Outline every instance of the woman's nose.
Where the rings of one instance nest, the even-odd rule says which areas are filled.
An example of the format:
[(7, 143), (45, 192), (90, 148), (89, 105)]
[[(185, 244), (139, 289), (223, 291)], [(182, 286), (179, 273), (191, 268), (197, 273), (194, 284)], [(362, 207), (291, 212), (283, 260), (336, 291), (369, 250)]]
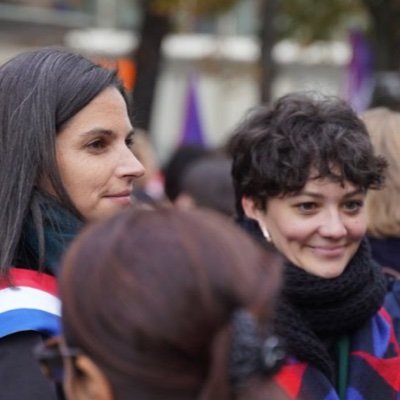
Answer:
[(347, 229), (342, 217), (339, 212), (335, 210), (336, 211), (331, 211), (326, 213), (320, 227), (319, 231), (321, 236), (335, 239), (339, 239), (347, 234)]
[(125, 177), (138, 178), (143, 176), (145, 172), (144, 166), (142, 164), (137, 158), (131, 151), (130, 149), (126, 148), (122, 153), (118, 155), (118, 164), (116, 172), (119, 177)]

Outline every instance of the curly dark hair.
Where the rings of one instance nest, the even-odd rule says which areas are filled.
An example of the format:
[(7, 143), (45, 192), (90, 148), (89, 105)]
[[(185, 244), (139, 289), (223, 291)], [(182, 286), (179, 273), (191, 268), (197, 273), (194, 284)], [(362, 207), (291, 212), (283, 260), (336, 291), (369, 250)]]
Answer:
[(235, 189), (237, 214), (242, 215), (241, 196), (248, 196), (254, 200), (258, 208), (265, 210), (269, 198), (296, 193), (302, 189), (312, 173), (314, 178), (328, 178), (341, 183), (348, 181), (363, 189), (378, 189), (383, 185), (385, 171), (387, 164), (383, 157), (375, 156), (367, 131), (363, 123), (347, 103), (334, 97), (320, 97), (312, 96), (308, 93), (292, 93), (282, 97), (269, 107), (259, 106), (253, 109), (234, 131), (229, 144), (229, 150), (233, 158), (232, 175)]

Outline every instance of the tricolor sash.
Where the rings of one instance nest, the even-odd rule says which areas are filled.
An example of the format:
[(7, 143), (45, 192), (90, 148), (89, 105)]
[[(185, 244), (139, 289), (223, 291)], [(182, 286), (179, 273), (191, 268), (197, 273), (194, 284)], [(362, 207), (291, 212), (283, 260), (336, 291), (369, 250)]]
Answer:
[(61, 304), (57, 294), (57, 283), (55, 277), (37, 271), (19, 268), (11, 268), (9, 273), (10, 279), (10, 283), (4, 279), (0, 279), (0, 338), (4, 337), (11, 334), (23, 331), (36, 331), (48, 336), (60, 335), (60, 326)]

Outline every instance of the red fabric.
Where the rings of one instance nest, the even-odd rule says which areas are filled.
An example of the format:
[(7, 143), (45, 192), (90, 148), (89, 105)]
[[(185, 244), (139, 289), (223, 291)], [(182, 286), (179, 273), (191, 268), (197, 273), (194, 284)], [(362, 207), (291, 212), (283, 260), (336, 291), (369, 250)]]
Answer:
[(56, 278), (50, 275), (33, 270), (18, 268), (11, 268), (9, 272), (10, 282), (5, 279), (0, 279), (0, 289), (8, 288), (10, 287), (10, 283), (15, 286), (25, 286), (37, 289), (45, 290), (47, 292), (53, 295), (57, 296), (58, 292)]

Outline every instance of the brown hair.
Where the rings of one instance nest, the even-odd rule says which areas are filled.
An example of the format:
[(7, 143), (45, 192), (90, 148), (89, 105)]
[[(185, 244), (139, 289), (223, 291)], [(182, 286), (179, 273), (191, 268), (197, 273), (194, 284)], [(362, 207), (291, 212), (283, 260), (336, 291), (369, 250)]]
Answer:
[(379, 156), (383, 156), (388, 161), (388, 166), (385, 185), (383, 189), (379, 191), (372, 191), (367, 194), (366, 207), (369, 221), (368, 226), (368, 230), (371, 235), (376, 237), (393, 236), (400, 236), (400, 209), (399, 205), (400, 197), (400, 162), (399, 158), (400, 146), (400, 113), (388, 109), (383, 107), (379, 107), (367, 111), (363, 113), (362, 118), (366, 126), (372, 142), (375, 151)]
[[(65, 258), (60, 282), (63, 305), (63, 320), (66, 342), (80, 348), (100, 367), (111, 383), (116, 399), (187, 399), (218, 400), (231, 399), (227, 367), (230, 339), (230, 322), (234, 311), (246, 309), (255, 316), (263, 335), (269, 330), (275, 296), (279, 285), (280, 257), (264, 250), (229, 220), (210, 211), (200, 210), (184, 211), (170, 208), (153, 210), (128, 210), (86, 230), (70, 248)], [(259, 398), (256, 392), (249, 399)]]
[(328, 178), (337, 182), (349, 181), (360, 189), (379, 189), (384, 183), (386, 163), (384, 158), (375, 156), (364, 124), (347, 103), (335, 97), (319, 96), (311, 92), (286, 94), (269, 106), (259, 106), (253, 109), (234, 131), (229, 143), (229, 149), (233, 158), (232, 176), (235, 189), (237, 214), (242, 216), (244, 212), (241, 204), (242, 196), (252, 198), (259, 209), (265, 210), (270, 198), (296, 193), (302, 189), (310, 178), (311, 171), (315, 171), (315, 178)]

